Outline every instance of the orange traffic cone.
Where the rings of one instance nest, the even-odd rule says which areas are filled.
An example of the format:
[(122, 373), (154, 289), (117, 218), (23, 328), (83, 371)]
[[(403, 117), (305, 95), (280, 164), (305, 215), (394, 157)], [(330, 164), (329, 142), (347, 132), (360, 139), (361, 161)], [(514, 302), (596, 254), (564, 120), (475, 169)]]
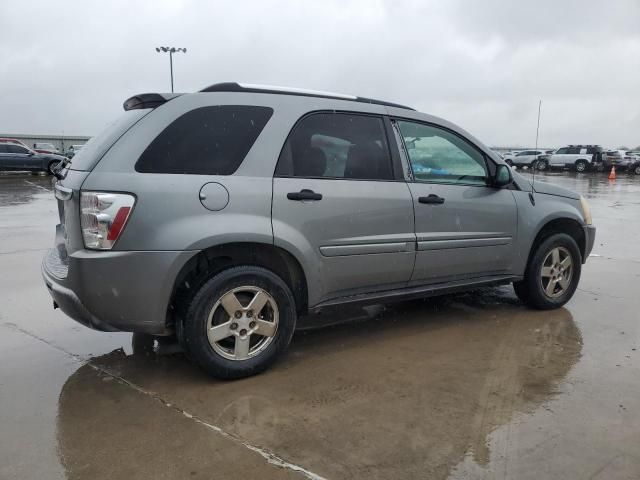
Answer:
[(614, 180), (616, 179), (616, 175), (615, 166), (613, 165), (612, 164), (612, 168), (609, 175), (608, 179), (610, 180)]

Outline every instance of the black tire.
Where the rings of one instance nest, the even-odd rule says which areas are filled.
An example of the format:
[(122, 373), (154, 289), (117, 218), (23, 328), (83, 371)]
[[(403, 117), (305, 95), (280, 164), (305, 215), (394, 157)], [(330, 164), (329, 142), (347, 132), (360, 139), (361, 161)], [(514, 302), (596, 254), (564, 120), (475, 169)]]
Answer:
[[(251, 266), (239, 266), (221, 272), (203, 284), (189, 303), (180, 331), (181, 342), (191, 358), (212, 376), (223, 379), (233, 379), (247, 377), (261, 372), (268, 368), (287, 348), (293, 335), (297, 318), (295, 300), (288, 286), (279, 276), (264, 268)], [(261, 289), (270, 295), (276, 304), (278, 312), (277, 328), (270, 342), (263, 350), (253, 356), (242, 360), (226, 358), (215, 350), (207, 335), (207, 326), (209, 314), (220, 299), (232, 289), (247, 286)], [(232, 339), (237, 341), (231, 336), (224, 340)]]
[(640, 175), (640, 164), (639, 164), (632, 167), (632, 173), (634, 173), (636, 175)]
[(539, 160), (535, 162), (534, 168), (539, 171), (546, 171), (548, 168), (548, 164), (546, 160)]
[(575, 164), (575, 170), (580, 173), (582, 173), (586, 172), (588, 164), (587, 163), (585, 160), (577, 160)]
[[(531, 307), (544, 310), (559, 308), (568, 302), (574, 294), (579, 282), (581, 273), (582, 257), (578, 245), (572, 237), (563, 233), (556, 233), (544, 240), (531, 255), (525, 273), (524, 279), (513, 284), (516, 295), (522, 302)], [(551, 251), (559, 247), (570, 253), (572, 264), (571, 276), (568, 287), (559, 296), (551, 297), (545, 292), (541, 278), (543, 263)]]

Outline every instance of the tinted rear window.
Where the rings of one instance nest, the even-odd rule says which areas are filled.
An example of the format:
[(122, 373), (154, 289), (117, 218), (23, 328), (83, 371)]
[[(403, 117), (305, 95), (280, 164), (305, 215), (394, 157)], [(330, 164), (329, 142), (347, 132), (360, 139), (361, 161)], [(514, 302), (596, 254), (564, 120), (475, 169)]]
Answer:
[(197, 108), (181, 116), (162, 131), (151, 143), (140, 157), (135, 167), (138, 172), (147, 173), (200, 174), (207, 175), (230, 175), (236, 171), (273, 113), (273, 109), (266, 107), (235, 105), (223, 105)]

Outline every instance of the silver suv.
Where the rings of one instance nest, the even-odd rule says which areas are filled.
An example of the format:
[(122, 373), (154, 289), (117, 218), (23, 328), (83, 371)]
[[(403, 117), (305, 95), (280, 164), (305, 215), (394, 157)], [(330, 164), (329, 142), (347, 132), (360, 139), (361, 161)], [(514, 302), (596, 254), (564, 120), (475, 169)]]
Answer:
[(532, 183), (507, 167), (499, 157), (473, 136), (447, 121), (398, 105), (359, 97), (226, 82), (189, 94), (140, 94), (125, 101), (125, 114), (55, 172), (60, 221), (54, 247), (43, 259), (43, 276), (55, 305), (81, 323), (97, 330), (142, 332), (154, 335), (176, 334), (189, 356), (215, 377), (236, 378), (263, 371), (288, 347), (299, 315), (322, 307), (353, 302), (374, 303), (441, 294), (486, 285), (513, 283), (517, 295), (527, 304), (540, 309), (558, 308), (570, 299), (578, 284), (582, 266), (592, 249), (595, 232), (586, 200), (568, 190), (540, 182)]

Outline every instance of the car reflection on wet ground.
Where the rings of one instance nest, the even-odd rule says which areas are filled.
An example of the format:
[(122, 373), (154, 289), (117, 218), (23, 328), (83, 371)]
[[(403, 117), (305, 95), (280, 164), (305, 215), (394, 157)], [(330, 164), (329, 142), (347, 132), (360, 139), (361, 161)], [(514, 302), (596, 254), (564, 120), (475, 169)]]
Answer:
[(590, 200), (598, 232), (592, 258), (587, 262), (577, 294), (565, 308), (547, 312), (532, 311), (519, 304), (510, 287), (485, 288), (462, 294), (396, 304), (328, 310), (302, 319), (288, 354), (273, 369), (259, 376), (232, 382), (212, 381), (166, 342), (153, 346), (130, 334), (92, 332), (53, 310), (39, 273), (40, 258), (52, 242), (57, 213), (49, 178), (0, 175), (0, 478), (485, 478), (639, 478), (640, 472), (640, 336), (637, 287), (640, 277), (640, 257), (635, 240), (640, 232), (640, 179), (621, 176), (613, 184), (603, 175), (537, 174), (536, 181), (552, 181), (581, 193)]

